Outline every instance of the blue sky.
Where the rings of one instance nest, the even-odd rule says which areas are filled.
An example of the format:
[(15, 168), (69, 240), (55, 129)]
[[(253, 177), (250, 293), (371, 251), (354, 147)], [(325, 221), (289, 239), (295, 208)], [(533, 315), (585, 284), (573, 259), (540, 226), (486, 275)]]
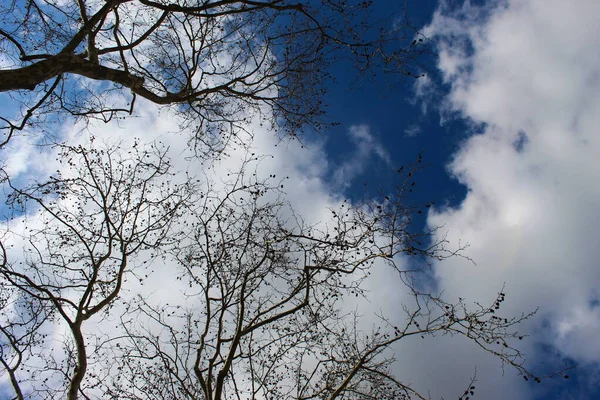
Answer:
[[(386, 165), (379, 160), (375, 160), (356, 181), (361, 183), (367, 181), (375, 188), (379, 185), (384, 185), (390, 176), (379, 173), (388, 170), (394, 171), (396, 167), (413, 161), (421, 151), (428, 166), (422, 174), (423, 183), (427, 182), (416, 195), (420, 201), (442, 201), (454, 204), (464, 197), (464, 188), (453, 179), (449, 179), (446, 169), (446, 165), (459, 144), (468, 134), (464, 129), (464, 123), (459, 119), (444, 121), (445, 126), (440, 126), (439, 111), (430, 104), (426, 105), (415, 95), (414, 78), (408, 77), (386, 77), (382, 75), (375, 79), (371, 78), (360, 80), (358, 84), (350, 86), (342, 76), (352, 74), (347, 65), (337, 65), (333, 74), (340, 77), (337, 84), (330, 84), (328, 92), (329, 114), (333, 120), (342, 123), (326, 133), (326, 150), (329, 158), (333, 163), (342, 164), (351, 152), (353, 144), (347, 133), (349, 125), (368, 125), (372, 135), (387, 149), (394, 165)], [(437, 1), (408, 1), (407, 8), (410, 22), (416, 27), (422, 27), (429, 22), (437, 6)], [(376, 10), (381, 14), (401, 16), (402, 9), (397, 1), (382, 1), (377, 3)], [(435, 57), (422, 58), (429, 69), (428, 75), (432, 79), (439, 79), (435, 66)], [(349, 190), (349, 196), (357, 195), (356, 190), (362, 191), (362, 185), (353, 185), (353, 190)], [(423, 112), (423, 106), (428, 107), (428, 112)], [(382, 171), (372, 172), (380, 167)], [(440, 92), (446, 88), (439, 87)], [(349, 75), (349, 80), (355, 79)]]
[[(428, 60), (428, 77), (417, 81), (409, 77), (389, 90), (384, 80), (355, 87), (347, 86), (348, 68), (338, 64), (332, 71), (339, 83), (328, 86), (329, 117), (341, 124), (319, 136), (307, 138), (305, 150), (292, 143), (282, 146), (270, 131), (257, 136), (253, 146), (260, 152), (276, 156), (261, 167), (265, 173), (289, 174), (295, 184), (285, 189), (298, 212), (315, 220), (325, 217), (327, 207), (346, 197), (355, 199), (367, 194), (387, 185), (396, 168), (413, 162), (421, 151), (427, 168), (418, 176), (414, 203), (437, 203), (416, 222), (416, 227), (443, 226), (453, 244), (469, 242), (467, 253), (477, 265), (459, 258), (433, 264), (430, 276), (451, 300), (462, 297), (472, 302), (488, 302), (505, 284), (507, 316), (539, 309), (538, 314), (521, 329), (530, 336), (522, 342), (531, 370), (547, 373), (561, 368), (565, 362), (579, 364), (569, 378), (528, 383), (468, 342), (444, 337), (416, 343), (408, 342), (397, 348), (397, 374), (435, 398), (456, 398), (476, 369), (478, 390), (474, 399), (600, 399), (600, 300), (600, 249), (597, 230), (600, 223), (600, 139), (600, 27), (600, 3), (596, 0), (554, 0), (426, 1), (408, 0), (410, 21), (427, 35), (439, 55)], [(91, 126), (91, 131), (99, 137), (121, 135), (128, 142), (135, 134), (165, 140), (178, 155), (186, 152), (186, 138), (164, 135), (176, 126), (167, 113), (160, 114), (150, 105), (140, 101), (137, 117), (116, 126)], [(5, 164), (18, 179), (28, 179), (55, 170), (51, 155), (44, 155), (18, 138), (3, 155)], [(381, 276), (373, 281), (372, 311), (380, 306), (394, 312), (396, 290)], [(401, 0), (375, 0), (379, 15), (401, 11)], [(86, 142), (78, 127), (61, 127), (68, 140)], [(217, 176), (230, 168), (229, 161), (215, 168)], [(160, 296), (161, 281), (158, 277), (155, 289)]]

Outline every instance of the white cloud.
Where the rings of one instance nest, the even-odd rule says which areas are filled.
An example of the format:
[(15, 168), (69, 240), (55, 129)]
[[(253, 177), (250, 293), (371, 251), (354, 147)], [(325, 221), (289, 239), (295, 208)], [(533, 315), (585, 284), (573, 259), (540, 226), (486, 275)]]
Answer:
[[(468, 253), (476, 262), (477, 266), (455, 259), (436, 266), (436, 277), (448, 296), (461, 296), (471, 300), (489, 300), (506, 281), (506, 314), (513, 314), (541, 307), (539, 315), (528, 328), (533, 336), (528, 343), (541, 342), (555, 346), (562, 354), (583, 362), (600, 362), (600, 350), (597, 339), (600, 315), (594, 301), (600, 281), (598, 230), (600, 222), (600, 142), (597, 128), (600, 124), (600, 53), (594, 50), (600, 47), (600, 3), (594, 0), (565, 2), (560, 0), (513, 0), (486, 4), (485, 9), (467, 2), (459, 9), (441, 8), (425, 31), (439, 43), (440, 56), (438, 66), (445, 81), (451, 88), (444, 106), (450, 113), (458, 113), (483, 128), (483, 132), (465, 141), (449, 166), (449, 171), (469, 189), (465, 200), (454, 209), (435, 209), (427, 219), (431, 226), (445, 225), (454, 241), (460, 239), (470, 242)], [(488, 391), (486, 398), (528, 398), (523, 388), (510, 383), (512, 377), (507, 373), (504, 392)], [(547, 354), (535, 354), (532, 345), (529, 359), (544, 360)], [(482, 361), (474, 354), (471, 364)], [(543, 319), (549, 328), (541, 329)]]

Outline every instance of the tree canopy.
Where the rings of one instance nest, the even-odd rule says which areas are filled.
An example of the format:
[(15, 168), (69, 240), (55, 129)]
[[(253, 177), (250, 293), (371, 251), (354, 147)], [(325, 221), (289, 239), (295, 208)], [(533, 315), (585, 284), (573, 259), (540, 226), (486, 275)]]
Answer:
[[(419, 257), (424, 261), (455, 256), (461, 249), (453, 249), (435, 232), (411, 232), (411, 218), (421, 207), (408, 206), (408, 194), (421, 160), (398, 175), (395, 193), (353, 204), (345, 200), (330, 210), (328, 221), (312, 222), (297, 214), (283, 196), (284, 178), (260, 178), (253, 172), (263, 157), (249, 155), (228, 179), (208, 174), (182, 179), (172, 168), (165, 148), (159, 145), (137, 144), (126, 152), (118, 146), (61, 147), (59, 174), (23, 188), (14, 186), (9, 201), (16, 207), (35, 207), (39, 212), (19, 218), (0, 244), (3, 252), (0, 276), (2, 280), (1, 361), (16, 398), (232, 399), (236, 398), (315, 399), (427, 399), (427, 395), (395, 375), (393, 348), (398, 341), (445, 334), (466, 336), (529, 379), (541, 379), (524, 368), (517, 324), (530, 316), (499, 317), (506, 293), (500, 292), (486, 305), (469, 305), (464, 299), (452, 304), (433, 292), (423, 291), (417, 281), (422, 269), (406, 269), (401, 256)], [(380, 315), (372, 326), (365, 327), (359, 315), (347, 307), (352, 298), (369, 298), (362, 282), (383, 267), (405, 297), (396, 315)], [(162, 287), (170, 295), (158, 297), (154, 292)], [(465, 378), (468, 394), (474, 381)], [(62, 332), (59, 339), (49, 333)]]
[(137, 99), (142, 98), (157, 104), (171, 106), (172, 110), (181, 114), (183, 127), (201, 141), (214, 143), (214, 137), (226, 137), (245, 127), (249, 110), (269, 110), (269, 116), (265, 121), (290, 134), (297, 134), (308, 123), (313, 129), (322, 122), (324, 83), (330, 79), (328, 67), (335, 60), (348, 59), (358, 71), (373, 71), (403, 74), (416, 66), (412, 63), (424, 49), (415, 38), (415, 32), (405, 20), (374, 21), (370, 16), (371, 1), (314, 0), (306, 1), (276, 0), (171, 1), (127, 0), (62, 2), (53, 0), (11, 0), (0, 12), (0, 47), (4, 53), (0, 73), (0, 92), (7, 92), (21, 106), (3, 118), (4, 143), (17, 131), (60, 115), (108, 120), (133, 113)]
[[(543, 379), (525, 367), (518, 324), (532, 315), (500, 316), (505, 291), (491, 294), (489, 304), (451, 301), (421, 282), (431, 261), (460, 256), (464, 248), (451, 248), (438, 228), (417, 230), (412, 222), (427, 206), (412, 205), (410, 197), (423, 158), (398, 170), (391, 191), (354, 201), (333, 199), (323, 220), (299, 213), (285, 193), (288, 178), (264, 173), (265, 156), (249, 150), (256, 123), (291, 136), (320, 127), (324, 113), (323, 98), (331, 62), (349, 62), (358, 72), (417, 76), (418, 57), (427, 51), (422, 39), (403, 15), (397, 19), (373, 20), (370, 1), (314, 0), (95, 0), (11, 0), (0, 11), (0, 89), (3, 108), (0, 155), (19, 132), (40, 136), (31, 141), (49, 151), (43, 173), (25, 179), (5, 166), (0, 177), (5, 201), (0, 242), (0, 390), (15, 399), (94, 398), (145, 399), (427, 399), (426, 388), (416, 388), (397, 374), (394, 350), (398, 342), (454, 334), (470, 340), (527, 379)], [(147, 138), (94, 136), (91, 127), (84, 138), (54, 132), (80, 121), (94, 128), (140, 112), (140, 105), (164, 107), (198, 152), (176, 153), (166, 144)], [(384, 272), (404, 297), (392, 315), (373, 312), (367, 325), (353, 306), (369, 299), (365, 284), (371, 275)], [(211, 173), (220, 160), (212, 157), (234, 146), (238, 145), (236, 167)], [(461, 399), (467, 400), (475, 391), (475, 377), (466, 377)], [(420, 260), (409, 267), (406, 258)]]

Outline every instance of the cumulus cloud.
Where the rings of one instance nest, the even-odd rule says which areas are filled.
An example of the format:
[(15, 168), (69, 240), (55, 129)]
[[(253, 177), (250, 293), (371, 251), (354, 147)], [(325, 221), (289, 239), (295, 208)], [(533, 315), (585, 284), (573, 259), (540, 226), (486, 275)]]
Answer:
[[(600, 52), (600, 28), (597, 23), (600, 3), (594, 0), (567, 2), (556, 0), (511, 0), (475, 5), (468, 1), (459, 7), (441, 6), (424, 32), (438, 43), (439, 55), (438, 65), (444, 81), (450, 88), (444, 103), (444, 111), (460, 115), (479, 130), (463, 143), (448, 167), (449, 172), (468, 188), (467, 197), (455, 208), (439, 208), (431, 211), (427, 222), (432, 226), (445, 225), (454, 241), (460, 239), (471, 244), (467, 254), (477, 262), (476, 266), (458, 259), (444, 262), (435, 268), (438, 283), (448, 296), (461, 296), (474, 301), (486, 301), (506, 282), (507, 302), (505, 313), (513, 314), (541, 307), (538, 315), (526, 329), (530, 334), (529, 360), (548, 361), (548, 353), (536, 353), (534, 344), (548, 344), (561, 355), (586, 363), (600, 363), (597, 334), (600, 323), (597, 288), (600, 282), (598, 227), (600, 223), (600, 142), (597, 130), (600, 123)], [(490, 391), (485, 398), (528, 398), (524, 388), (512, 383), (512, 376), (506, 375), (503, 392)], [(483, 362), (474, 352), (471, 364)], [(480, 379), (490, 382), (480, 373)]]

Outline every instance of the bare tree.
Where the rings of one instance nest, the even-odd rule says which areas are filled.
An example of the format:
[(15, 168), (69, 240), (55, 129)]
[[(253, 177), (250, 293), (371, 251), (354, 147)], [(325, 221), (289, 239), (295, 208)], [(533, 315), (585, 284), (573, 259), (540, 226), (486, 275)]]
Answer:
[[(422, 388), (413, 388), (395, 373), (394, 345), (404, 339), (445, 334), (464, 336), (518, 371), (525, 379), (542, 380), (524, 368), (517, 325), (532, 314), (500, 317), (500, 308), (505, 296), (503, 290), (486, 305), (447, 302), (441, 295), (424, 290), (419, 279), (429, 260), (460, 256), (462, 249), (450, 249), (437, 231), (412, 232), (411, 218), (422, 209), (410, 205), (408, 198), (421, 160), (400, 175), (394, 193), (356, 203), (346, 202), (331, 210), (331, 219), (316, 224), (295, 213), (281, 194), (286, 180), (262, 179), (252, 168), (259, 160), (250, 155), (230, 181), (173, 172), (166, 149), (157, 144), (143, 145), (136, 141), (132, 147), (59, 145), (60, 172), (43, 181), (25, 185), (5, 175), (3, 181), (12, 191), (8, 199), (18, 218), (6, 222), (0, 246), (0, 368), (16, 399), (37, 398), (202, 399), (426, 399)], [(323, 113), (322, 98), (330, 62), (347, 56), (360, 71), (381, 71), (412, 75), (411, 65), (425, 50), (409, 23), (372, 22), (368, 12), (371, 1), (313, 0), (87, 0), (10, 0), (0, 12), (0, 89), (5, 102), (0, 149), (20, 130), (37, 129), (72, 118), (110, 120), (132, 114), (139, 99), (170, 108), (184, 128), (211, 152), (218, 151), (256, 116), (294, 136), (307, 123), (318, 127)], [(367, 297), (364, 284), (371, 272), (385, 267), (406, 293), (403, 320), (380, 314), (375, 325), (368, 325), (347, 305)], [(143, 287), (154, 279), (173, 290), (167, 301)], [(401, 261), (406, 256), (418, 257), (422, 266), (408, 271)], [(475, 387), (467, 377), (465, 399)]]
[(310, 0), (203, 0), (199, 1), (133, 0), (81, 0), (71, 3), (54, 0), (9, 0), (0, 11), (0, 47), (4, 53), (0, 71), (0, 91), (10, 95), (14, 105), (2, 118), (5, 144), (16, 131), (54, 121), (62, 114), (108, 121), (118, 116), (131, 114), (139, 97), (160, 105), (171, 105), (173, 111), (181, 114), (183, 126), (191, 130), (199, 140), (213, 144), (217, 137), (225, 137), (243, 128), (250, 109), (260, 111), (261, 107), (268, 107), (270, 117), (265, 123), (274, 123), (293, 135), (306, 123), (317, 124), (322, 113), (323, 82), (329, 79), (327, 69), (330, 61), (344, 57), (352, 59), (361, 71), (409, 73), (412, 61), (423, 51), (422, 40), (412, 42), (416, 33), (408, 24), (400, 24), (402, 19), (374, 23), (368, 16), (372, 1)]
[[(307, 224), (279, 195), (285, 180), (260, 180), (250, 167), (256, 160), (250, 157), (230, 182), (216, 182), (205, 178), (202, 189), (198, 188), (177, 230), (182, 233), (163, 263), (173, 270), (171, 280), (160, 283), (174, 289), (168, 299), (153, 297), (151, 293), (138, 290), (136, 298), (109, 312), (118, 323), (101, 336), (88, 332), (94, 339), (93, 351), (77, 352), (95, 358), (88, 373), (77, 382), (80, 396), (128, 399), (246, 399), (261, 398), (284, 399), (425, 399), (429, 397), (394, 374), (393, 345), (398, 342), (413, 337), (448, 334), (466, 337), (514, 368), (526, 378), (541, 379), (525, 369), (523, 356), (516, 345), (522, 337), (516, 329), (519, 323), (530, 316), (500, 317), (500, 308), (505, 296), (502, 291), (486, 305), (469, 306), (464, 300), (450, 304), (438, 295), (420, 290), (418, 280), (420, 270), (405, 270), (399, 262), (401, 254), (440, 259), (457, 255), (457, 250), (448, 250), (443, 239), (429, 241), (431, 233), (410, 233), (410, 220), (418, 208), (407, 206), (406, 196), (419, 165), (414, 166), (396, 187), (397, 193), (377, 200), (352, 205), (346, 202), (333, 210), (331, 221), (323, 224)], [(408, 295), (403, 307), (405, 317), (400, 323), (382, 314), (376, 326), (365, 328), (356, 314), (344, 306), (350, 299), (365, 296), (363, 282), (375, 268), (389, 268)], [(29, 282), (21, 284), (12, 271), (4, 274), (26, 292)], [(466, 399), (475, 389), (473, 382), (466, 378)], [(76, 374), (66, 379), (73, 389)], [(84, 362), (76, 358), (75, 366)]]
[[(37, 183), (25, 188), (12, 187), (14, 191), (9, 198), (14, 207), (33, 207), (35, 218), (21, 221), (18, 231), (7, 233), (2, 244), (3, 260), (0, 275), (3, 284), (2, 313), (0, 331), (3, 335), (0, 359), (3, 369), (9, 376), (16, 398), (55, 398), (65, 395), (69, 400), (85, 394), (99, 377), (85, 375), (98, 362), (95, 352), (97, 334), (86, 332), (86, 324), (105, 320), (114, 306), (118, 304), (126, 281), (134, 278), (144, 270), (146, 262), (139, 253), (151, 251), (157, 252), (162, 247), (179, 239), (170, 229), (192, 192), (189, 182), (169, 185), (170, 167), (164, 150), (157, 146), (143, 147), (136, 144), (126, 156), (117, 152), (117, 148), (100, 149), (68, 146), (60, 146), (60, 158), (64, 176), (59, 173), (43, 183)], [(48, 338), (48, 333), (62, 335), (66, 339)]]
[[(284, 399), (424, 399), (428, 397), (395, 374), (394, 344), (413, 337), (447, 334), (466, 337), (529, 379), (542, 380), (524, 368), (517, 325), (532, 314), (504, 318), (499, 313), (505, 295), (502, 291), (486, 305), (446, 302), (440, 295), (424, 291), (419, 283), (420, 268), (407, 270), (401, 256), (420, 256), (425, 269), (428, 260), (459, 256), (461, 249), (449, 250), (445, 240), (433, 232), (411, 233), (411, 219), (420, 209), (407, 204), (420, 161), (400, 174), (394, 193), (378, 199), (355, 203), (344, 202), (331, 211), (331, 219), (318, 223), (307, 223), (281, 196), (287, 179), (261, 178), (254, 166), (261, 161), (251, 154), (228, 181), (171, 172), (166, 150), (157, 145), (143, 147), (136, 142), (131, 149), (60, 146), (61, 171), (47, 181), (20, 188), (6, 177), (14, 192), (8, 197), (13, 207), (29, 210), (31, 217), (5, 224), (8, 230), (1, 244), (1, 367), (17, 399), (34, 398), (205, 399), (210, 400), (263, 398)], [(380, 314), (374, 325), (366, 325), (349, 305), (368, 297), (363, 284), (373, 270), (386, 267), (406, 294), (403, 319)], [(158, 276), (160, 288), (170, 287), (169, 296), (156, 296), (142, 285)], [(473, 381), (466, 379), (465, 399), (474, 390)], [(186, 180), (176, 184), (176, 176)]]

